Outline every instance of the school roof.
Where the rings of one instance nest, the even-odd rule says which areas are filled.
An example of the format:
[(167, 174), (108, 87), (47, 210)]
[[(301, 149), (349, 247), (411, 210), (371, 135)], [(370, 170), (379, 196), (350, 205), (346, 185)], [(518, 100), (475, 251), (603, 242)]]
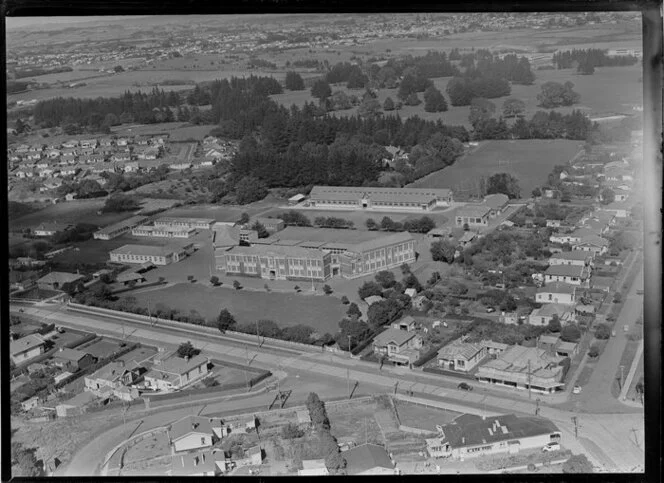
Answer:
[(417, 335), (414, 331), (407, 331), (391, 328), (386, 330), (377, 336), (374, 340), (374, 344), (379, 347), (383, 347), (392, 342), (400, 346), (404, 344)]
[(509, 201), (509, 197), (504, 194), (491, 194), (484, 197), (484, 204), (488, 206), (493, 209), (498, 209), (504, 207)]
[(110, 234), (119, 230), (126, 229), (130, 229), (140, 225), (144, 224), (149, 218), (145, 216), (134, 216), (127, 219), (112, 225), (107, 226), (97, 231), (96, 233), (101, 234)]
[(360, 253), (384, 247), (402, 243), (414, 240), (413, 236), (408, 232), (400, 232), (390, 235), (382, 236), (382, 237), (370, 240), (353, 245), (348, 248), (349, 251)]
[(197, 218), (179, 217), (160, 217), (155, 220), (155, 223), (179, 223), (202, 224), (206, 224), (210, 225), (216, 221), (213, 219)]
[(576, 260), (584, 261), (589, 258), (592, 258), (592, 254), (588, 252), (584, 251), (576, 250), (571, 251), (567, 251), (555, 253), (550, 256), (550, 259), (563, 260), (567, 260), (578, 261)]
[(584, 266), (574, 265), (550, 265), (544, 273), (549, 276), (561, 276), (576, 277), (580, 277), (587, 272), (586, 268)]
[(212, 435), (213, 433), (212, 427), (213, 419), (204, 417), (189, 415), (175, 422), (171, 425), (170, 434), (172, 442), (178, 440), (192, 433), (197, 434)]
[(325, 253), (319, 250), (306, 248), (298, 246), (268, 245), (270, 246), (258, 245), (260, 246), (236, 246), (227, 251), (227, 255), (240, 255), (263, 256), (298, 258), (320, 259), (324, 257)]
[(324, 245), (345, 247), (376, 239), (386, 237), (385, 233), (375, 231), (322, 228), (288, 226), (279, 232), (267, 238), (261, 240), (261, 243), (270, 244), (275, 243), (279, 245), (281, 241), (290, 240), (296, 240), (301, 243), (321, 242)]
[(173, 245), (165, 246), (137, 245), (128, 244), (109, 252), (112, 254), (117, 254), (147, 256), (169, 256), (174, 253), (183, 251), (183, 247)]
[(442, 426), (443, 434), (442, 442), (448, 443), (455, 448), (489, 444), (497, 442), (513, 440), (558, 432), (559, 430), (554, 423), (546, 419), (533, 416), (527, 416), (519, 417), (514, 414), (510, 414), (483, 418), (477, 415), (463, 414), (450, 423)]
[(310, 193), (310, 199), (315, 200), (319, 199), (326, 200), (358, 200), (361, 198), (367, 197), (374, 201), (391, 201), (416, 202), (427, 201), (438, 198), (448, 198), (451, 194), (451, 190), (447, 189), (417, 188), (372, 187), (322, 186), (314, 186)]
[(481, 218), (489, 214), (491, 208), (487, 206), (482, 204), (478, 204), (472, 205), (469, 204), (464, 206), (457, 209), (455, 216), (468, 217), (476, 217)]
[(37, 280), (37, 283), (48, 284), (52, 284), (57, 283), (61, 285), (68, 283), (72, 283), (82, 279), (85, 277), (83, 275), (75, 274), (64, 272), (52, 272)]
[(436, 357), (444, 359), (462, 358), (468, 360), (475, 356), (479, 352), (484, 348), (481, 344), (467, 343), (460, 339), (456, 339), (439, 350)]
[(69, 224), (64, 224), (55, 222), (49, 223), (50, 222), (45, 222), (36, 227), (34, 231), (39, 231), (54, 232), (63, 231), (72, 226)]
[(537, 293), (559, 293), (571, 294), (571, 295), (575, 294), (576, 286), (569, 284), (561, 282), (552, 282), (543, 287), (537, 288)]
[(23, 353), (40, 346), (44, 344), (44, 341), (36, 335), (32, 334), (25, 337), (15, 340), (10, 343), (10, 353), (13, 355)]
[(343, 453), (343, 456), (346, 461), (346, 473), (349, 475), (354, 475), (376, 468), (382, 468), (393, 469), (394, 465), (387, 452), (383, 447), (373, 444), (364, 444), (351, 449)]

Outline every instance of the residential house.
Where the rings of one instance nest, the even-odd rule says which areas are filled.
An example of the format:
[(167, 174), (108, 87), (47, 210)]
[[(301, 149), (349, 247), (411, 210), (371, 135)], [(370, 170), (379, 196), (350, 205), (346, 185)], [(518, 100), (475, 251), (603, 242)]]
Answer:
[(65, 148), (71, 149), (75, 148), (79, 146), (79, 141), (74, 139), (67, 141), (62, 144), (62, 147)]
[(137, 162), (126, 162), (122, 167), (123, 172), (128, 173), (134, 173), (138, 172), (139, 168), (139, 166)]
[(419, 350), (422, 346), (423, 341), (421, 336), (412, 331), (390, 328), (378, 335), (373, 341), (374, 353), (388, 356), (388, 360), (400, 365), (409, 365), (419, 358)]
[(465, 231), (462, 236), (459, 240), (458, 243), (460, 247), (464, 248), (470, 244), (474, 241), (477, 236), (474, 232), (469, 231)]
[(200, 355), (190, 358), (170, 357), (166, 359), (157, 359), (151, 370), (145, 374), (145, 386), (161, 391), (168, 391), (180, 389), (207, 376), (209, 372), (208, 366), (209, 362), (209, 358)]
[(611, 291), (613, 287), (614, 283), (614, 279), (610, 277), (593, 277), (591, 285), (593, 289), (602, 291), (607, 293)]
[(484, 359), (487, 354), (486, 347), (481, 344), (470, 343), (466, 342), (467, 337), (461, 337), (446, 345), (438, 351), (437, 358), (438, 366), (443, 369), (464, 372), (469, 372)]
[(621, 218), (623, 219), (631, 216), (631, 207), (627, 205), (627, 203), (623, 201), (621, 202), (615, 201), (611, 203), (602, 207), (601, 210), (612, 214), (617, 218)]
[(511, 325), (515, 325), (518, 324), (519, 319), (519, 315), (517, 312), (513, 312), (507, 313), (503, 311), (500, 315), (499, 318), (499, 322), (505, 324)]
[(168, 164), (168, 165), (170, 169), (179, 170), (183, 170), (188, 169), (192, 167), (192, 163), (190, 162), (174, 161)]
[(546, 227), (559, 228), (563, 222), (563, 220), (557, 219), (547, 219), (546, 222)]
[(142, 369), (134, 364), (127, 366), (123, 360), (108, 363), (93, 373), (84, 377), (85, 390), (98, 394), (108, 394), (112, 393), (113, 389), (117, 389), (123, 386), (128, 386), (139, 382)]
[(46, 154), (47, 158), (52, 159), (54, 159), (59, 158), (62, 153), (61, 152), (59, 149), (52, 149), (46, 152)]
[(535, 347), (513, 346), (494, 358), (479, 366), (476, 376), (479, 382), (489, 383), (523, 390), (527, 390), (530, 386), (531, 391), (548, 394), (564, 389), (563, 374), (563, 368), (560, 364), (563, 358), (556, 355), (548, 354), (543, 350)]
[(78, 283), (82, 283), (86, 276), (83, 275), (64, 272), (51, 272), (38, 280), (37, 279), (37, 284), (40, 289), (47, 290), (67, 290), (69, 287), (74, 286)]
[(574, 250), (572, 251), (565, 251), (552, 254), (548, 261), (549, 265), (553, 266), (556, 265), (565, 265), (588, 266), (592, 266), (592, 261), (596, 253), (589, 253), (585, 251)]
[(450, 423), (441, 426), (439, 437), (426, 439), (427, 451), (432, 458), (439, 458), (462, 459), (499, 454), (516, 454), (523, 450), (539, 450), (549, 443), (561, 441), (561, 431), (549, 420), (535, 416), (517, 416), (513, 414), (485, 417), (469, 414), (463, 414)]
[(540, 308), (534, 309), (531, 313), (528, 320), (529, 324), (535, 326), (547, 326), (556, 316), (563, 326), (574, 320), (574, 316), (572, 310), (568, 305), (552, 303), (547, 303)]
[(142, 146), (148, 146), (150, 143), (150, 138), (146, 136), (138, 136), (134, 139), (134, 143), (139, 145)]
[(560, 282), (553, 282), (537, 289), (535, 300), (539, 303), (550, 303), (572, 305), (576, 304), (576, 296), (577, 286), (571, 284)]
[(234, 420), (227, 423), (227, 429), (230, 433), (235, 434), (246, 434), (256, 430), (256, 418), (253, 416), (245, 416)]
[(14, 364), (22, 364), (44, 353), (45, 347), (45, 343), (42, 338), (35, 334), (31, 334), (21, 338), (10, 342), (10, 355), (11, 359)]
[(537, 340), (537, 347), (544, 350), (549, 352), (553, 352), (556, 346), (560, 341), (560, 336), (551, 334), (542, 334)]
[(594, 235), (590, 235), (581, 238), (578, 242), (572, 244), (572, 249), (575, 251), (581, 251), (585, 253), (590, 252), (594, 255), (602, 255), (608, 252), (609, 246), (609, 241), (599, 236)]
[(40, 169), (38, 172), (38, 176), (44, 178), (48, 178), (54, 175), (55, 171), (54, 169), (50, 168), (46, 168)]
[(128, 146), (128, 145), (130, 142), (131, 141), (127, 138), (123, 137), (116, 139), (116, 145), (119, 146)]
[(384, 447), (368, 443), (350, 449), (344, 452), (343, 456), (346, 461), (346, 474), (352, 476), (361, 475), (359, 476), (374, 475), (391, 475), (396, 474), (395, 465)]
[(487, 355), (494, 356), (502, 353), (507, 350), (511, 346), (507, 344), (495, 342), (491, 340), (482, 340), (480, 343), (486, 350)]
[(102, 138), (100, 141), (100, 146), (105, 147), (110, 147), (114, 145), (114, 142), (112, 138), (106, 137), (107, 138)]
[(317, 459), (313, 460), (302, 460), (302, 469), (298, 470), (298, 476), (328, 476), (329, 472), (327, 468), (325, 463), (325, 459)]
[(130, 154), (125, 152), (117, 152), (111, 156), (111, 161), (119, 163), (122, 163), (129, 162), (131, 158)]
[(168, 432), (169, 440), (175, 452), (178, 452), (211, 447), (217, 438), (213, 429), (213, 424), (221, 427), (221, 421), (205, 417), (189, 415), (173, 423)]
[(418, 295), (418, 296), (412, 298), (412, 306), (414, 310), (421, 311), (426, 311), (429, 306), (430, 302), (428, 298), (426, 296), (422, 295)]
[(95, 153), (95, 149), (91, 147), (82, 147), (81, 149), (80, 147), (79, 155), (82, 156), (90, 156), (94, 154)]
[(130, 402), (136, 399), (140, 396), (140, 392), (134, 387), (121, 386), (119, 387), (113, 388), (112, 393), (115, 397), (121, 400)]
[(199, 451), (194, 453), (177, 455), (173, 455), (171, 463), (171, 468), (166, 472), (170, 476), (180, 477), (207, 476), (219, 476), (227, 472), (228, 468), (228, 462), (223, 452), (220, 448), (209, 451)]
[(369, 306), (374, 305), (372, 304), (380, 302), (384, 300), (386, 300), (382, 297), (377, 295), (373, 295), (368, 297), (364, 299), (364, 302)]
[(417, 295), (417, 290), (414, 288), (409, 288), (404, 291), (404, 294), (410, 297), (411, 299)]
[(36, 408), (39, 407), (40, 402), (41, 402), (39, 397), (38, 396), (34, 396), (22, 402), (21, 403), (21, 409), (26, 412)]
[(203, 144), (206, 145), (215, 144), (219, 142), (220, 141), (219, 138), (218, 138), (214, 136), (206, 136), (203, 140)]
[(558, 356), (572, 358), (578, 353), (578, 344), (571, 342), (560, 341), (556, 347), (555, 346), (555, 351)]
[(560, 282), (568, 283), (574, 285), (587, 287), (589, 282), (590, 275), (590, 271), (589, 267), (576, 265), (550, 265), (544, 273), (545, 283)]
[(52, 359), (55, 366), (62, 368), (72, 373), (85, 369), (96, 362), (96, 358), (90, 354), (78, 350), (62, 347), (53, 355)]

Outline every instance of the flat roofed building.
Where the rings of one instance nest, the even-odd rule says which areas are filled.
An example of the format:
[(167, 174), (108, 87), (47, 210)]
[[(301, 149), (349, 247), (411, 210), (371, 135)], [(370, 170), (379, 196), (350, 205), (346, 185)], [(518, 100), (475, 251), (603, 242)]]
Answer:
[(551, 393), (564, 388), (563, 378), (563, 368), (559, 363), (564, 359), (559, 356), (549, 354), (544, 350), (533, 347), (514, 346), (498, 355), (496, 359), (490, 360), (480, 366), (476, 374), (478, 381), (526, 390), (530, 387), (532, 391), (544, 393)]
[(415, 261), (415, 240), (410, 233), (402, 232), (355, 244), (340, 256), (341, 276), (350, 279), (397, 267), (404, 263), (409, 263)]
[(130, 231), (137, 226), (144, 225), (150, 218), (143, 216), (133, 216), (123, 221), (103, 228), (94, 233), (93, 237), (96, 239), (106, 240), (110, 240)]
[(132, 229), (131, 234), (135, 236), (156, 237), (161, 238), (189, 238), (196, 233), (196, 229), (194, 228), (183, 226), (167, 226), (147, 225), (143, 225)]
[(455, 226), (462, 227), (467, 224), (470, 227), (475, 227), (488, 226), (491, 210), (489, 206), (483, 204), (469, 205), (471, 204), (458, 208), (455, 214)]
[(193, 218), (179, 217), (159, 217), (154, 222), (154, 227), (163, 227), (167, 228), (172, 227), (184, 227), (196, 229), (212, 229), (212, 227), (215, 223), (214, 219)]
[(148, 262), (162, 266), (177, 262), (186, 257), (193, 249), (193, 244), (188, 244), (184, 246), (177, 246), (173, 245), (161, 247), (157, 246), (141, 245), (137, 245), (127, 244), (110, 252), (110, 261), (118, 263), (141, 264)]
[(561, 441), (561, 433), (554, 423), (544, 418), (533, 416), (517, 416), (512, 414), (488, 417), (482, 417), (477, 415), (463, 414), (450, 423), (441, 426), (441, 434), (438, 438), (426, 438), (427, 451), (431, 457), (459, 459), (505, 453), (512, 454), (525, 450), (540, 449), (549, 443)]
[(413, 188), (346, 187), (324, 186), (314, 186), (309, 196), (311, 206), (319, 208), (338, 208), (385, 211), (428, 211), (437, 206), (451, 206), (453, 202), (452, 191), (447, 189)]
[(224, 252), (226, 275), (245, 275), (274, 280), (315, 280), (324, 281), (330, 277), (330, 254), (320, 250), (310, 249), (297, 246), (281, 246), (272, 245), (268, 246), (234, 247)]

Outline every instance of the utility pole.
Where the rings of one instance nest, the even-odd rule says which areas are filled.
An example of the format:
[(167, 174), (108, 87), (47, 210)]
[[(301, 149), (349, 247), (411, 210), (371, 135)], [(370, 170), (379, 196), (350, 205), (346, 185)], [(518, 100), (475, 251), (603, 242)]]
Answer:
[(347, 368), (347, 386), (349, 398), (350, 400), (350, 387), (349, 372), (349, 368)]
[[(245, 383), (248, 390), (249, 388), (249, 384), (247, 376), (246, 365), (244, 371)], [(247, 360), (247, 367), (249, 364), (248, 351), (248, 347), (245, 343), (246, 356)]]
[(351, 337), (353, 336), (349, 335), (348, 334), (349, 350), (348, 348), (349, 352), (349, 356), (351, 356), (352, 358), (351, 347)]
[(530, 400), (531, 398), (531, 364), (529, 359), (528, 361), (528, 394)]
[(621, 374), (620, 379), (620, 389), (622, 392), (624, 381), (624, 365), (620, 365), (620, 370)]
[(640, 450), (640, 446), (638, 440), (637, 430), (635, 428), (631, 428), (632, 433), (633, 431), (635, 443)]

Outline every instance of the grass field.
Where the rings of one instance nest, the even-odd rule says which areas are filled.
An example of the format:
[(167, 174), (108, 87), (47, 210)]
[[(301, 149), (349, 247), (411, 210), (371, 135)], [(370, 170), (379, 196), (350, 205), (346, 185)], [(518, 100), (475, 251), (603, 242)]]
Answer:
[(470, 188), (471, 182), (482, 176), (487, 178), (496, 173), (503, 172), (511, 173), (518, 178), (522, 197), (529, 197), (532, 189), (545, 183), (548, 175), (553, 167), (558, 164), (564, 164), (572, 158), (581, 148), (582, 143), (578, 141), (562, 140), (523, 140), (519, 141), (486, 141), (481, 143), (479, 148), (459, 159), (453, 165), (431, 174), (412, 183), (409, 187), (450, 188), (458, 192)]
[(383, 445), (384, 441), (380, 428), (375, 419), (374, 414), (376, 410), (376, 406), (374, 402), (370, 403), (355, 404), (351, 407), (339, 408), (335, 406), (328, 406), (327, 411), (331, 426), (331, 432), (338, 440), (343, 441), (353, 440), (358, 446), (366, 442)]
[(12, 221), (11, 226), (12, 229), (19, 229), (28, 227), (33, 228), (44, 222), (56, 222), (64, 224), (88, 223), (103, 226), (121, 221), (133, 215), (129, 212), (121, 213), (105, 213), (101, 215), (97, 215), (97, 211), (103, 207), (105, 202), (104, 198), (84, 200), (76, 200), (69, 202), (50, 205), (38, 211), (31, 213)]
[(395, 400), (394, 403), (396, 407), (400, 422), (403, 425), (418, 429), (428, 430), (435, 432), (436, 425), (443, 425), (452, 421), (462, 414), (454, 411), (444, 410), (417, 405)]
[(223, 287), (214, 287), (186, 283), (144, 293), (133, 293), (138, 305), (147, 307), (148, 298), (153, 309), (159, 303), (187, 314), (192, 310), (196, 310), (205, 318), (211, 320), (216, 318), (222, 308), (228, 309), (235, 317), (238, 323), (251, 323), (261, 319), (270, 319), (282, 326), (290, 326), (300, 324), (308, 325), (323, 333), (327, 332), (334, 333), (338, 330), (338, 322), (343, 318), (346, 307), (336, 298), (330, 297), (234, 290)]
[(208, 135), (210, 131), (216, 127), (215, 125), (191, 125), (187, 123), (177, 122), (161, 123), (145, 125), (123, 125), (112, 128), (112, 133), (119, 136), (128, 135), (144, 135), (169, 133), (169, 142), (177, 142), (191, 140), (189, 139), (201, 140)]

